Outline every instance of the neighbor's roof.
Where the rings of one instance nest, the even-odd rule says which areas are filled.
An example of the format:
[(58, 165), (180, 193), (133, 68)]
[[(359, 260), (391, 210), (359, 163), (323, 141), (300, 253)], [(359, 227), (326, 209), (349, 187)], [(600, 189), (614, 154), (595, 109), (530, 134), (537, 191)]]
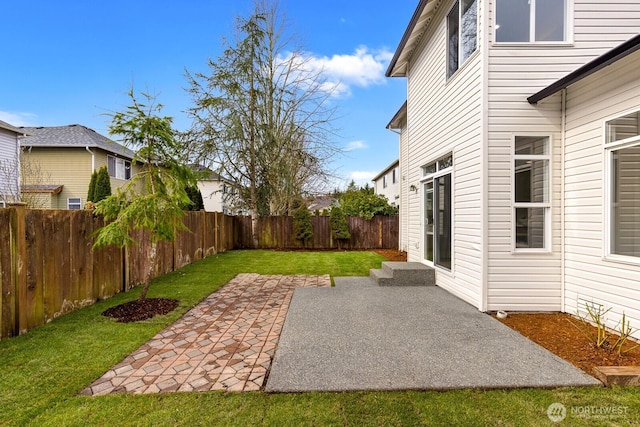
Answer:
[(376, 176), (372, 179), (372, 181), (376, 181), (381, 177), (394, 168), (399, 165), (399, 159), (393, 162), (386, 168)]
[(134, 157), (135, 153), (131, 150), (117, 143), (110, 140), (106, 137), (85, 126), (74, 124), (75, 125), (47, 127), (21, 127), (20, 129), (30, 135), (20, 139), (20, 144), (24, 147), (58, 147), (99, 148), (105, 151), (131, 159)]
[(192, 170), (203, 175), (200, 181), (215, 181), (226, 182), (231, 184), (235, 183), (232, 180), (219, 174), (204, 166), (196, 164), (192, 164), (188, 166), (190, 166)]
[(415, 48), (420, 41), (424, 32), (435, 12), (437, 7), (440, 2), (431, 0), (420, 0), (405, 32), (385, 74), (388, 77), (401, 77), (406, 76), (408, 62)]
[(534, 104), (564, 89), (590, 75), (610, 65), (640, 49), (640, 33), (620, 45), (600, 56), (538, 92), (527, 98), (529, 104)]
[(8, 123), (1, 120), (0, 121), (0, 128), (8, 130), (14, 132), (18, 134), (25, 134), (25, 132), (23, 130), (13, 126)]
[(21, 192), (26, 193), (50, 193), (56, 195), (60, 193), (63, 189), (63, 185), (23, 185), (21, 188)]

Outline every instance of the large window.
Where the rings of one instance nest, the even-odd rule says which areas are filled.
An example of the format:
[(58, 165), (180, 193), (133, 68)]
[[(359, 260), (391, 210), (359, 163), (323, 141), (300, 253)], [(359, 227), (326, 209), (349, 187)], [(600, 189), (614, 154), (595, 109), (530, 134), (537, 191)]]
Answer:
[(447, 75), (449, 77), (455, 73), (458, 69), (471, 55), (477, 49), (477, 0), (458, 0), (447, 17), (448, 46)]
[(112, 156), (108, 156), (108, 172), (111, 177), (118, 179), (125, 180), (129, 180), (131, 177), (131, 162), (123, 159)]
[(424, 259), (431, 262), (435, 265), (451, 270), (452, 266), (452, 177), (453, 156), (450, 154), (434, 162), (423, 167), (423, 175), (426, 179), (423, 184), (424, 196)]
[(514, 221), (515, 249), (545, 249), (549, 247), (550, 207), (550, 146), (548, 137), (516, 136), (514, 143), (514, 170), (513, 211)]
[(636, 112), (606, 122), (606, 133), (605, 146), (608, 165), (609, 184), (607, 197), (609, 206), (608, 213), (609, 254), (637, 257), (640, 257), (640, 112)]
[(567, 0), (496, 0), (495, 27), (495, 42), (512, 42), (516, 43), (541, 42), (562, 42), (567, 40)]

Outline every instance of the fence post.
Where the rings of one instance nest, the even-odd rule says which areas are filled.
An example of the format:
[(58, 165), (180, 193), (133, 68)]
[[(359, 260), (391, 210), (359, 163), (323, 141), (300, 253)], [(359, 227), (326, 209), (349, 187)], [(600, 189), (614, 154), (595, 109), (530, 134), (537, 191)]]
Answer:
[[(11, 216), (10, 232), (11, 240), (12, 261), (11, 272), (13, 295), (12, 300), (14, 320), (13, 331), (14, 336), (26, 331), (28, 323), (26, 306), (27, 298), (27, 268), (26, 263), (27, 259), (26, 254), (26, 230), (25, 219), (26, 203), (17, 202), (8, 205), (13, 208), (14, 215)], [(25, 310), (19, 310), (22, 306)]]

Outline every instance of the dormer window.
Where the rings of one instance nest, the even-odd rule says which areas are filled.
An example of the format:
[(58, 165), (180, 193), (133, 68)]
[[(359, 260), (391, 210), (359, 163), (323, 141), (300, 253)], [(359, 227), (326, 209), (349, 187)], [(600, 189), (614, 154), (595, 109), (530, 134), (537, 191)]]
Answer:
[(477, 0), (460, 0), (455, 2), (453, 7), (447, 16), (447, 30), (448, 34), (447, 39), (448, 46), (447, 73), (447, 77), (451, 77), (477, 49), (477, 30), (478, 26), (477, 21)]
[(500, 43), (562, 42), (567, 41), (567, 0), (496, 0), (495, 25), (495, 41)]

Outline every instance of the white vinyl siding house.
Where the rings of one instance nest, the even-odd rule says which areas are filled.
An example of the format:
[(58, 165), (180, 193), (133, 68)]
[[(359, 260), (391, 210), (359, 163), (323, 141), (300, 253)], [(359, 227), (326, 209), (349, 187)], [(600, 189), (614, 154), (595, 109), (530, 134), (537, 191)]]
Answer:
[(4, 207), (7, 202), (15, 202), (20, 193), (20, 174), (19, 151), (19, 142), (18, 137), (24, 133), (4, 121), (0, 121), (0, 207)]
[(376, 176), (372, 179), (375, 194), (381, 195), (385, 197), (390, 205), (398, 208), (400, 204), (400, 190), (399, 167), (399, 160), (396, 160)]
[[(408, 191), (408, 212), (406, 242), (409, 260), (423, 262), (435, 266), (437, 284), (474, 305), (481, 299), (482, 270), (480, 253), (481, 237), (481, 158), (476, 155), (482, 140), (482, 95), (481, 91), (482, 73), (481, 55), (477, 48), (464, 61), (452, 75), (448, 76), (448, 16), (452, 9), (452, 2), (437, 9), (407, 71), (408, 77), (407, 126), (409, 137), (407, 146), (409, 163), (402, 173), (407, 179), (407, 189), (415, 187), (417, 191)], [(451, 181), (445, 190), (450, 191), (451, 205), (449, 212), (443, 205), (438, 211), (439, 224), (429, 224), (423, 196), (434, 183), (443, 183), (448, 178), (424, 173), (422, 168), (450, 154), (454, 165), (447, 172)], [(438, 263), (437, 259), (428, 259), (430, 251), (426, 239), (433, 239), (435, 252), (451, 251), (451, 261)], [(449, 237), (446, 229), (430, 231), (430, 225), (445, 227), (452, 224)], [(457, 219), (444, 218), (444, 215), (452, 215)], [(479, 41), (484, 36), (480, 30)], [(440, 230), (441, 240), (437, 237)]]
[[(437, 284), (484, 311), (504, 310), (523, 311), (575, 311), (575, 303), (568, 303), (573, 277), (578, 274), (569, 248), (580, 248), (603, 259), (604, 240), (594, 241), (589, 234), (575, 228), (582, 217), (591, 233), (603, 233), (603, 224), (613, 218), (603, 218), (602, 174), (605, 151), (602, 136), (605, 117), (589, 132), (600, 144), (586, 143), (581, 133), (575, 160), (569, 161), (568, 138), (570, 91), (566, 98), (568, 115), (562, 115), (564, 98), (557, 94), (533, 104), (526, 99), (636, 35), (640, 29), (640, 3), (625, 1), (547, 0), (477, 0), (477, 49), (451, 74), (447, 59), (451, 13), (458, 1), (420, 0), (386, 74), (407, 78), (406, 126), (400, 134), (400, 167), (408, 182), (402, 188), (401, 199), (408, 209), (406, 221), (401, 217), (401, 241), (407, 248), (409, 260), (435, 266)], [(433, 195), (424, 189), (429, 180), (423, 168), (451, 152), (452, 156), (452, 213), (451, 270), (440, 268), (424, 254), (431, 224), (425, 223)], [(633, 197), (636, 148), (631, 146), (620, 152), (616, 164), (623, 198), (608, 215), (618, 220), (617, 252), (626, 253), (638, 242), (630, 231), (638, 215)], [(634, 113), (632, 106), (608, 113), (608, 120)], [(640, 79), (637, 66), (627, 65), (627, 78)], [(581, 114), (598, 114), (600, 107), (591, 103)], [(599, 88), (615, 84), (615, 79), (604, 75)], [(527, 11), (516, 16), (508, 10), (516, 5)], [(578, 206), (569, 197), (578, 194), (582, 197)], [(573, 96), (588, 97), (588, 89)], [(624, 284), (620, 296), (631, 291)], [(612, 94), (610, 104), (619, 105)], [(558, 11), (550, 14), (548, 7)]]

